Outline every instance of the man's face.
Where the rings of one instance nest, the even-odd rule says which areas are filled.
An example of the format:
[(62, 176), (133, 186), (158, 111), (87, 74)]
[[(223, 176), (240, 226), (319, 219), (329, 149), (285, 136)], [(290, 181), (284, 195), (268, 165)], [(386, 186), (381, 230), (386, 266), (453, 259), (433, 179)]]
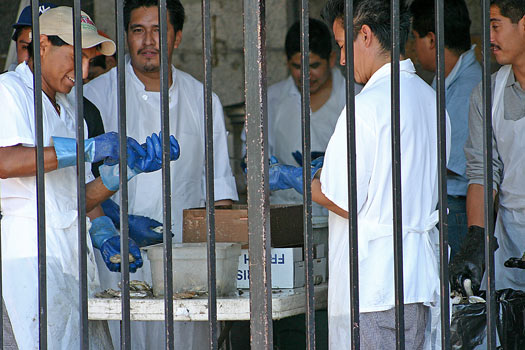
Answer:
[(523, 64), (525, 57), (525, 19), (523, 18), (517, 23), (512, 23), (510, 18), (502, 16), (498, 6), (492, 5), (490, 8), (490, 23), (491, 21), (490, 32), (492, 51), (498, 63), (502, 65), (509, 64), (515, 64), (519, 62)]
[(423, 69), (430, 71), (435, 71), (435, 50), (430, 33), (428, 35), (421, 37), (417, 31), (413, 30), (414, 41), (417, 58), (421, 65)]
[[(41, 53), (42, 75), (42, 87), (45, 93), (52, 98), (58, 93), (68, 94), (75, 84), (74, 55), (74, 49), (72, 45), (54, 46), (48, 40), (44, 34), (41, 38)], [(87, 78), (90, 59), (96, 56), (96, 48), (82, 49), (82, 67), (83, 79)]]
[(29, 59), (28, 45), (29, 45), (31, 41), (30, 38), (31, 27), (23, 27), (20, 31), (18, 37), (16, 41), (17, 63), (19, 64)]
[[(356, 83), (362, 84), (366, 84), (367, 80), (366, 75), (366, 59), (361, 59), (361, 57), (366, 57), (363, 46), (358, 42), (357, 37), (354, 37), (354, 41), (353, 45), (354, 51), (354, 79)], [(345, 67), (346, 63), (346, 54), (344, 21), (341, 19), (336, 19), (333, 24), (333, 31), (335, 40), (340, 49), (340, 64)], [(358, 32), (358, 36), (360, 35)]]
[[(143, 74), (156, 73), (160, 72), (160, 57), (159, 34), (158, 7), (153, 6), (149, 7), (141, 7), (131, 11), (129, 27), (127, 29), (127, 39), (132, 65), (135, 70)], [(173, 49), (179, 46), (182, 35), (181, 31), (175, 33), (173, 26), (167, 18), (168, 28), (167, 34), (168, 48), (168, 58), (170, 65)]]
[[(315, 94), (328, 83), (331, 76), (331, 69), (334, 64), (333, 60), (322, 59), (320, 56), (310, 51), (309, 57), (310, 71), (310, 94)], [(297, 52), (289, 59), (287, 64), (290, 72), (295, 82), (296, 86), (300, 89), (301, 85), (301, 53)]]

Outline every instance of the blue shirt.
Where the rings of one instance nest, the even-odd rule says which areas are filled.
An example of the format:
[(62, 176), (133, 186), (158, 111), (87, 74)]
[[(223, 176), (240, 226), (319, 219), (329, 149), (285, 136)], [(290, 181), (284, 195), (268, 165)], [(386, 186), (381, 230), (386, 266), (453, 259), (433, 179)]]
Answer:
[[(473, 46), (470, 50), (463, 53), (454, 67), (445, 80), (445, 91), (446, 107), (451, 123), (451, 147), (450, 156), (447, 165), (448, 169), (458, 175), (447, 175), (447, 191), (449, 195), (462, 196), (466, 196), (468, 184), (468, 180), (466, 176), (466, 160), (464, 152), (464, 146), (468, 136), (468, 125), (469, 101), (472, 90), (480, 83), (482, 77), (481, 66), (476, 60)], [(435, 78), (431, 86), (435, 89), (436, 83)]]

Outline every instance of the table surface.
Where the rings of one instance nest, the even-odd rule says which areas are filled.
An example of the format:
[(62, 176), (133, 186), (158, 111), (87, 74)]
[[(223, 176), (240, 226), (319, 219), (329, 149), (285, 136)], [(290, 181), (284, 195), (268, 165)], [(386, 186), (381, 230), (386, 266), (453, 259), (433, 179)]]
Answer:
[[(274, 290), (272, 294), (272, 319), (279, 319), (305, 313), (306, 296), (304, 288)], [(249, 293), (246, 289), (241, 296), (217, 298), (217, 321), (250, 320), (250, 304)], [(174, 321), (208, 321), (208, 301), (207, 297), (188, 299), (174, 299)], [(130, 299), (130, 318), (134, 321), (164, 321), (164, 298), (152, 298), (150, 299)], [(88, 302), (88, 319), (93, 320), (121, 320), (121, 299), (90, 298)], [(315, 293), (315, 309), (323, 309), (327, 308), (328, 290), (328, 285), (325, 283), (314, 287)]]

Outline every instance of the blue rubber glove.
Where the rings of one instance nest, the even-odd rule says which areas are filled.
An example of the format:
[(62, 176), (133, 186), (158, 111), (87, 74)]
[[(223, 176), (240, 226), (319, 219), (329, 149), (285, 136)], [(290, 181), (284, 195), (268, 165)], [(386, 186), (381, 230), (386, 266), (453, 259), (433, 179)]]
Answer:
[[(280, 164), (276, 162), (276, 158), (272, 156), (269, 172), (269, 180), (270, 190), (280, 190), (293, 188), (302, 195), (303, 193), (303, 167), (296, 167), (288, 165)], [(312, 162), (311, 173), (312, 178), (322, 165), (323, 165), (324, 157), (320, 157)]]
[[(302, 154), (301, 152), (297, 150), (298, 151), (293, 152), (292, 155), (296, 161), (299, 166), (303, 166), (303, 160)], [(320, 157), (324, 156), (325, 152), (316, 151), (312, 151), (311, 154), (311, 160), (313, 161)]]
[[(117, 133), (113, 132), (109, 132), (84, 141), (84, 149), (86, 162), (96, 163), (108, 157), (119, 160), (119, 138)], [(52, 137), (55, 150), (58, 162), (58, 168), (62, 168), (75, 165), (77, 156), (76, 153), (76, 139), (72, 138), (56, 137)]]
[[(162, 140), (161, 142), (162, 135), (161, 133), (158, 135), (154, 133), (146, 138), (146, 143), (142, 144), (143, 149), (147, 150), (147, 156), (136, 161), (135, 168), (139, 169), (143, 172), (149, 172), (156, 171), (162, 168)], [(178, 143), (174, 136), (170, 134), (170, 160), (173, 161), (178, 159), (180, 155), (180, 148)]]
[[(163, 234), (155, 231), (153, 229), (158, 227), (162, 227), (162, 223), (148, 217), (137, 215), (128, 215), (129, 235), (137, 244), (140, 247), (161, 243), (163, 242)], [(109, 199), (101, 204), (101, 206), (106, 216), (110, 218), (117, 228), (120, 228), (120, 208), (116, 203)]]
[[(100, 250), (104, 261), (110, 271), (116, 272), (120, 272), (120, 263), (111, 262), (111, 258), (120, 253), (120, 237), (110, 218), (106, 216), (101, 216), (91, 221), (92, 225), (89, 231), (93, 246)], [(129, 251), (136, 261), (130, 262), (129, 266), (130, 272), (134, 272), (143, 265), (143, 262), (140, 250), (133, 240), (129, 238)]]

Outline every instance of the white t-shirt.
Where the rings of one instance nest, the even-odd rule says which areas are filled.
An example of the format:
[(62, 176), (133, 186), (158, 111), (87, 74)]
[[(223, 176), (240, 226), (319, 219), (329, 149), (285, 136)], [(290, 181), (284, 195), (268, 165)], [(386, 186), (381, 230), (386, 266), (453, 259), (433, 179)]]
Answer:
[[(204, 135), (205, 131), (203, 85), (194, 78), (172, 66), (173, 83), (169, 90), (170, 130), (180, 144), (180, 158), (171, 164), (172, 215), (174, 242), (180, 242), (182, 238), (182, 210), (189, 208), (205, 206), (205, 152)], [(141, 144), (153, 133), (159, 133), (161, 129), (160, 108), (160, 93), (147, 91), (134, 72), (128, 56), (126, 66), (126, 91), (127, 135), (134, 138)], [(213, 97), (214, 135), (214, 150), (215, 200), (229, 199), (238, 200), (235, 181), (230, 166), (227, 145), (227, 138), (222, 107), (218, 98), (214, 93)], [(162, 171), (140, 174), (128, 182), (129, 213), (146, 216), (162, 222), (163, 218), (162, 193)], [(118, 132), (117, 69), (115, 68), (107, 73), (98, 77), (85, 86), (84, 95), (99, 108), (106, 132), (113, 131)]]
[[(390, 75), (390, 64), (386, 64), (373, 74), (356, 99), (355, 123), (356, 127), (356, 150), (359, 274), (360, 312), (370, 312), (387, 310), (394, 307), (394, 283), (392, 190)], [(405, 303), (434, 302), (439, 294), (438, 266), (431, 245), (430, 234), (436, 234), (438, 190), (437, 129), (435, 91), (416, 75), (411, 60), (405, 60), (400, 63), (401, 147), (401, 162), (402, 206)], [(330, 345), (333, 349), (350, 343), (348, 245), (349, 228), (348, 220), (329, 212), (329, 267), (330, 271), (329, 290)], [(322, 191), (330, 200), (343, 209), (348, 210), (346, 111), (344, 110), (339, 119), (334, 133), (327, 147), (321, 179)], [(447, 118), (447, 136), (450, 131), (450, 125)], [(449, 150), (449, 142), (447, 142), (447, 155)]]

